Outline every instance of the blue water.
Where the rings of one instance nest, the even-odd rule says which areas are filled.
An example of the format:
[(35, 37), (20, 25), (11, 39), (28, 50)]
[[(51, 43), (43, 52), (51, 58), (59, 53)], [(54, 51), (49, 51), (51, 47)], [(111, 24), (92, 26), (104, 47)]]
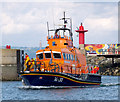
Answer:
[(27, 88), (22, 88), (22, 86), (23, 86), (21, 81), (3, 81), (2, 84), (2, 100), (118, 100), (118, 89), (120, 86), (120, 84), (118, 84), (118, 79), (120, 79), (116, 76), (102, 76), (102, 84), (98, 87), (81, 88), (77, 88), (59, 89), (55, 89), (55, 88), (50, 89), (46, 88), (48, 89), (32, 88), (33, 89)]

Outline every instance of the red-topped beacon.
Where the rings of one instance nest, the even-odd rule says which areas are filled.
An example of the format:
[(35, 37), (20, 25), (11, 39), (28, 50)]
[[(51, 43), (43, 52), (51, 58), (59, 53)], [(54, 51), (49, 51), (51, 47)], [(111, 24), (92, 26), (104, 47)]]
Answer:
[(79, 28), (79, 30), (74, 30), (77, 32), (79, 32), (79, 44), (84, 44), (84, 32), (87, 32), (89, 30), (84, 30), (84, 27), (82, 26), (82, 22), (81, 25)]

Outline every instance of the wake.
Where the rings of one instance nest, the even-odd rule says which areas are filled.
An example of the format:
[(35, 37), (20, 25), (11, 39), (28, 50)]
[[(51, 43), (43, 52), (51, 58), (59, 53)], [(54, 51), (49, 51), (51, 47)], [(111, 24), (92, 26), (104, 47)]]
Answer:
[[(20, 86), (18, 87), (19, 89), (33, 89), (34, 90), (35, 89), (36, 90), (36, 89), (70, 89), (70, 88), (89, 88), (89, 87), (93, 87), (93, 86)], [(95, 86), (94, 87), (95, 87)]]
[(116, 86), (120, 85), (120, 83), (107, 83), (105, 84), (101, 84), (100, 87), (112, 86)]
[(88, 88), (99, 87), (103, 87), (116, 86), (120, 85), (120, 83), (105, 83), (107, 84), (102, 84), (98, 86), (20, 86), (17, 88), (22, 89), (27, 89), (25, 90), (31, 89), (35, 90), (40, 89), (63, 89), (76, 88)]

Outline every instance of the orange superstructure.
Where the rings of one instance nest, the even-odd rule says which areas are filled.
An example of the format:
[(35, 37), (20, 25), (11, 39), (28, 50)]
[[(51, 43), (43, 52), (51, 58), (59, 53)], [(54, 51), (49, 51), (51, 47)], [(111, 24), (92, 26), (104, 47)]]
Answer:
[[(40, 63), (41, 69), (39, 70), (44, 71), (52, 71), (68, 73), (75, 74), (88, 73), (86, 65), (86, 58), (84, 54), (81, 54), (79, 50), (73, 46), (73, 41), (72, 41), (70, 36), (65, 35), (61, 36), (60, 33), (58, 38), (52, 37), (54, 36), (50, 36), (48, 37), (47, 35), (47, 39), (49, 46), (48, 45), (45, 49), (41, 50), (38, 50), (36, 53), (36, 61), (37, 61), (39, 65)], [(68, 30), (69, 32), (69, 30), (65, 28), (63, 29), (57, 29), (56, 33), (59, 33), (59, 31), (64, 30)], [(71, 33), (70, 31), (69, 33)], [(56, 66), (56, 70), (55, 68)]]

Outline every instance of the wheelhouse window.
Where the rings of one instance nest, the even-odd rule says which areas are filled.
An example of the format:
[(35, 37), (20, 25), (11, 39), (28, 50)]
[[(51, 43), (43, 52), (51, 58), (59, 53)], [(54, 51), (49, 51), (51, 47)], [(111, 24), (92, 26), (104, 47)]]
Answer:
[(77, 58), (75, 54), (75, 61), (77, 61)]
[(66, 54), (66, 58), (68, 61), (68, 54)]
[(69, 60), (71, 60), (71, 55), (69, 53)]
[(65, 53), (63, 53), (63, 58), (65, 61), (66, 58)]
[(53, 53), (54, 58), (61, 59), (61, 54), (59, 53)]
[(74, 58), (73, 60), (74, 56), (72, 54), (71, 56), (73, 62)]
[(51, 58), (51, 53), (45, 53), (45, 58)]
[(40, 60), (43, 59), (43, 53), (39, 54), (37, 56)]

